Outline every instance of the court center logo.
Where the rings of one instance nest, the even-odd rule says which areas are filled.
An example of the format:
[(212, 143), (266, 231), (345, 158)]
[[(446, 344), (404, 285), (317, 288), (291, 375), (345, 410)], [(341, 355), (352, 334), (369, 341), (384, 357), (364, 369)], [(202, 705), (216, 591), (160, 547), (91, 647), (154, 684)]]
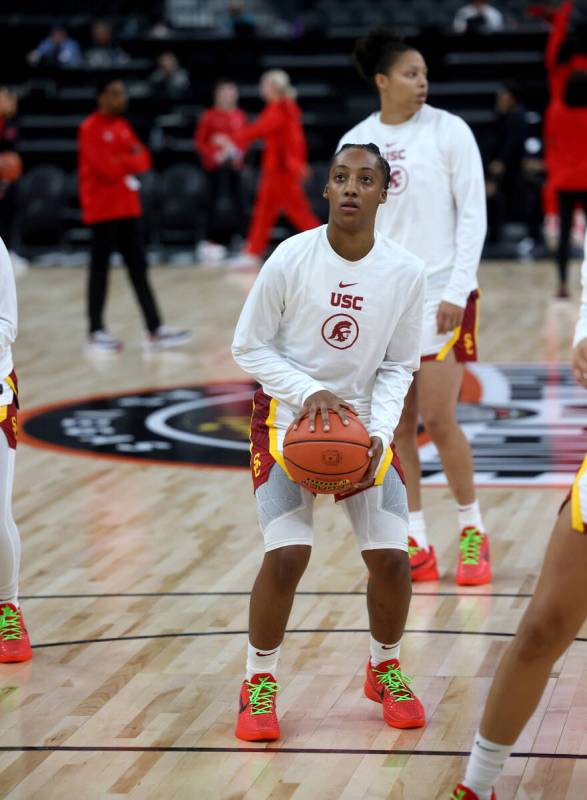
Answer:
[(359, 335), (359, 325), (353, 317), (347, 314), (337, 314), (328, 318), (324, 323), (322, 327), (322, 336), (325, 342), (333, 348), (342, 350), (352, 347), (357, 340)]
[[(173, 466), (247, 468), (250, 458), (248, 438), (252, 401), (256, 386), (251, 382), (235, 382), (137, 391), (70, 401), (55, 406), (36, 409), (23, 413), (21, 441), (29, 445), (47, 447), (64, 453)], [(576, 384), (568, 366), (534, 364), (500, 365), (469, 363), (466, 368), (463, 401), (459, 404), (458, 417), (473, 450), (476, 483), (481, 486), (568, 487), (587, 450), (587, 392)], [(446, 484), (437, 449), (422, 430), (419, 441), (424, 483), (434, 487)], [(328, 330), (331, 335), (336, 324), (329, 324)]]

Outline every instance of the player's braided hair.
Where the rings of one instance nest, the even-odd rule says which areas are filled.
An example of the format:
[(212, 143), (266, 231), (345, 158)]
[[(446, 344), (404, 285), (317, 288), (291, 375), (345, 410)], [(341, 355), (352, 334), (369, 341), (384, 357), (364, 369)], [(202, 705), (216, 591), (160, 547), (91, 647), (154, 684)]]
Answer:
[(331, 163), (337, 158), (339, 154), (348, 149), (360, 149), (368, 151), (377, 157), (379, 167), (383, 174), (383, 181), (384, 189), (389, 188), (391, 170), (388, 162), (381, 154), (379, 147), (375, 143), (361, 144), (346, 143), (335, 154)]
[(387, 74), (399, 57), (405, 53), (416, 49), (407, 43), (401, 36), (392, 30), (380, 28), (370, 31), (367, 36), (357, 40), (353, 52), (353, 61), (360, 75), (369, 83), (373, 85), (376, 74), (380, 73)]

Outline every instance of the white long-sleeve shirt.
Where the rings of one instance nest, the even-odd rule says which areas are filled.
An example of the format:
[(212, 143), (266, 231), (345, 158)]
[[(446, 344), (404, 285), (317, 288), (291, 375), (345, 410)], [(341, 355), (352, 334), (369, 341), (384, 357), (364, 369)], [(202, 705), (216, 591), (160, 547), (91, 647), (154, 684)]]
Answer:
[(379, 112), (372, 114), (345, 134), (336, 148), (348, 143), (376, 143), (391, 166), (391, 180), (387, 203), (379, 208), (376, 226), (379, 231), (421, 258), (426, 264), (428, 297), (465, 307), (469, 293), (477, 288), (477, 272), (486, 233), (486, 207), (484, 178), (481, 157), (472, 131), (462, 119), (448, 112), (426, 105), (410, 119), (399, 125), (389, 125), (381, 123)]
[(390, 442), (400, 417), (405, 396), (420, 362), (425, 276), (422, 261), (377, 232), (374, 247), (359, 261), (347, 261), (334, 251), (327, 238), (327, 225), (290, 237), (278, 247), (263, 267), (243, 307), (234, 336), (232, 353), (239, 366), (261, 384), (265, 393), (279, 401), (280, 412), (275, 419), (280, 451), (285, 431), (308, 396), (320, 390), (328, 390), (354, 405), (371, 436), (379, 436), (385, 448)]
[(586, 231), (584, 247), (584, 258), (581, 270), (581, 277), (582, 293), (580, 311), (580, 315), (576, 326), (573, 346), (576, 346), (579, 342), (587, 337), (587, 231)]
[(15, 341), (17, 333), (17, 304), (16, 289), (13, 269), (8, 252), (0, 237), (0, 381), (9, 375), (13, 369), (13, 363), (11, 345)]

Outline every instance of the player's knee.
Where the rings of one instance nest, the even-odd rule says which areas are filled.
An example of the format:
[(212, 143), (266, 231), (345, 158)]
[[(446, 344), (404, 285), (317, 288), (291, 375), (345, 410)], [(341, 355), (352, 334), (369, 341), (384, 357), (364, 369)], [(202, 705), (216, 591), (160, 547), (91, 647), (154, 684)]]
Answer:
[(447, 413), (447, 409), (435, 409), (422, 413), (422, 420), (426, 431), (433, 441), (443, 441), (449, 437), (454, 428), (456, 423), (455, 415)]
[(569, 640), (573, 638), (573, 634), (568, 632), (564, 613), (555, 609), (551, 609), (540, 613), (533, 614), (523, 621), (514, 641), (515, 652), (518, 658), (523, 661), (533, 661), (547, 659), (554, 661), (569, 644)]
[(286, 587), (295, 587), (301, 578), (307, 566), (310, 557), (311, 547), (304, 545), (292, 545), (273, 550), (266, 554), (265, 558), (271, 570), (273, 579), (282, 586)]
[(405, 551), (394, 548), (389, 548), (372, 551), (365, 551), (363, 554), (371, 575), (389, 582), (389, 583), (400, 581), (406, 578), (410, 579), (410, 568), (408, 555)]

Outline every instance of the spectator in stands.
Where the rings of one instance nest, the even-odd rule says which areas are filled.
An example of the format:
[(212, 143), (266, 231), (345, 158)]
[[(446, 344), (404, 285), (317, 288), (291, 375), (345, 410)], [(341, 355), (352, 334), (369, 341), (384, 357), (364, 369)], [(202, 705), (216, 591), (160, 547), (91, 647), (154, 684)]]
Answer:
[[(243, 130), (247, 122), (245, 113), (238, 107), (239, 98), (238, 89), (233, 81), (221, 80), (216, 84), (214, 92), (214, 105), (201, 115), (194, 131), (194, 145), (207, 176), (208, 189), (207, 194), (207, 214), (206, 241), (200, 242), (197, 253), (199, 259), (205, 261), (221, 260), (226, 254), (226, 248), (218, 243), (221, 238), (228, 242), (233, 234), (240, 234), (243, 238), (246, 233), (246, 213), (244, 207), (242, 193), (242, 177), (243, 157), (241, 152), (232, 153), (216, 143), (216, 135), (221, 134), (231, 137)], [(232, 230), (223, 231), (218, 219), (220, 206), (225, 197), (229, 202), (232, 213), (233, 225)]]
[(82, 55), (80, 47), (77, 41), (69, 37), (66, 30), (63, 26), (54, 26), (48, 35), (28, 56), (29, 63), (33, 66), (60, 67), (78, 67), (82, 62)]
[(83, 221), (91, 228), (92, 236), (88, 292), (89, 336), (87, 351), (93, 353), (116, 353), (122, 349), (122, 343), (106, 331), (103, 318), (110, 258), (113, 251), (119, 251), (124, 259), (135, 294), (142, 311), (148, 333), (145, 344), (148, 348), (155, 349), (178, 346), (189, 340), (190, 333), (163, 325), (147, 276), (147, 264), (140, 223), (142, 212), (137, 175), (151, 169), (151, 156), (146, 147), (140, 142), (129, 123), (122, 118), (127, 106), (126, 87), (122, 81), (111, 77), (99, 83), (96, 94), (97, 109), (83, 121), (79, 131), (79, 173), (80, 199)]
[(485, 0), (474, 0), (459, 9), (456, 13), (453, 24), (453, 31), (460, 34), (467, 33), (483, 33), (485, 34), (498, 32), (502, 30), (504, 26), (503, 14)]
[(245, 4), (244, 0), (231, 0), (228, 6), (228, 14), (225, 26), (227, 32), (236, 37), (250, 36), (256, 34), (256, 24), (254, 16), (246, 10)]
[[(28, 262), (14, 251), (14, 227), (17, 204), (17, 182), (0, 179), (0, 235), (10, 253), (12, 263), (15, 273), (24, 272), (28, 266)], [(0, 153), (17, 153), (18, 131), (16, 116), (18, 109), (18, 100), (16, 94), (6, 86), (0, 86)]]
[(267, 247), (272, 229), (282, 212), (299, 232), (319, 226), (321, 222), (312, 209), (303, 189), (303, 182), (307, 175), (307, 146), (301, 120), (301, 110), (295, 100), (296, 94), (288, 74), (282, 70), (270, 70), (262, 75), (260, 83), (260, 95), (266, 102), (265, 108), (256, 121), (228, 137), (218, 133), (214, 141), (219, 145), (224, 146), (228, 155), (233, 158), (255, 140), (263, 139), (265, 143), (261, 167), (261, 175), (251, 223), (243, 252), (229, 263), (236, 268), (252, 268), (260, 266), (262, 257)]
[(85, 55), (85, 62), (87, 66), (91, 68), (110, 69), (122, 66), (129, 61), (129, 55), (114, 42), (112, 27), (110, 23), (104, 20), (96, 20), (92, 27), (92, 46), (87, 49)]
[(560, 232), (557, 257), (559, 283), (557, 297), (564, 300), (569, 297), (567, 274), (569, 255), (569, 245), (575, 207), (580, 203), (587, 210), (587, 159), (585, 155), (585, 144), (587, 140), (587, 70), (575, 70), (568, 78), (563, 97), (556, 99), (551, 106), (545, 128), (545, 141), (547, 152), (547, 164), (553, 189), (557, 192), (560, 217)]
[(519, 103), (516, 89), (512, 84), (501, 87), (496, 96), (496, 108), (497, 116), (494, 132), (494, 140), (489, 162), (486, 166), (490, 240), (499, 241), (502, 223), (507, 219), (516, 218), (522, 194), (521, 180), (522, 164), (525, 153), (525, 144), (528, 133), (528, 127), (526, 119), (526, 109)]
[(190, 85), (190, 80), (187, 70), (181, 67), (174, 53), (170, 52), (164, 52), (159, 55), (157, 62), (157, 67), (150, 77), (150, 82), (155, 94), (169, 98), (172, 100), (178, 100), (185, 96)]

